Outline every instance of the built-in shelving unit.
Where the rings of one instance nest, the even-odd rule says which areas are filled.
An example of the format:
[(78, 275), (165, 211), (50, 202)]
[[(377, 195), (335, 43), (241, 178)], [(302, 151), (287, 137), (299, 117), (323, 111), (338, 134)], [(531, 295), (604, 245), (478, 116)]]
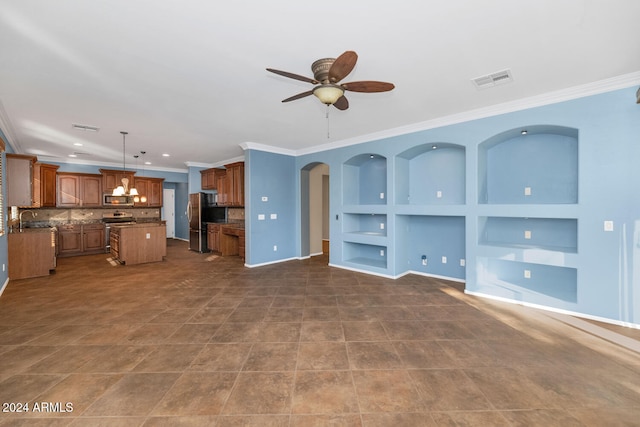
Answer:
[(519, 301), (565, 308), (569, 304), (577, 303), (577, 269), (579, 252), (578, 241), (578, 221), (576, 208), (578, 201), (578, 133), (576, 129), (554, 126), (531, 126), (502, 133), (480, 144), (478, 154), (478, 201), (484, 215), (478, 217), (478, 240), (476, 263), (477, 280), (476, 284), (478, 292)]
[(465, 216), (410, 215), (396, 215), (396, 262), (398, 271), (407, 270), (432, 275), (460, 279), (465, 279), (466, 254), (465, 243)]
[(387, 271), (387, 158), (374, 153), (366, 153), (354, 157), (346, 161), (343, 165), (343, 221), (342, 225), (343, 255), (343, 260), (349, 267), (371, 269), (383, 273)]
[(401, 153), (395, 158), (396, 182), (395, 202), (399, 205), (407, 204), (412, 205), (465, 204), (465, 182), (466, 178), (465, 167), (465, 150), (463, 146), (447, 143), (430, 143), (414, 147)]
[(381, 155), (367, 153), (356, 156), (344, 163), (343, 168), (343, 204), (369, 205), (387, 205), (387, 159)]

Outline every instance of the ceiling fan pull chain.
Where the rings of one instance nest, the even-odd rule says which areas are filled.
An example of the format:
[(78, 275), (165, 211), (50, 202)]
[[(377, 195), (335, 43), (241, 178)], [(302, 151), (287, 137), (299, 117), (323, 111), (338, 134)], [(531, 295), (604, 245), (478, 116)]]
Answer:
[(327, 139), (330, 139), (330, 123), (329, 116), (330, 106), (331, 105), (327, 104), (326, 114), (327, 124)]

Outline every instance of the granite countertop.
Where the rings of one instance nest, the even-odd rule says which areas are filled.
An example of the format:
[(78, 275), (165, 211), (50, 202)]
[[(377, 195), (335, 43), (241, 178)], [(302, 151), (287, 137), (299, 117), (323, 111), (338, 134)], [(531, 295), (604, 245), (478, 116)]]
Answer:
[(166, 221), (157, 221), (153, 222), (146, 222), (131, 224), (124, 224), (112, 223), (111, 226), (113, 228), (138, 228), (153, 227), (164, 226), (166, 225)]
[(57, 231), (57, 227), (46, 227), (42, 226), (40, 227), (27, 227), (20, 230), (11, 228), (10, 231), (11, 234), (16, 233), (16, 234), (21, 233), (49, 233)]

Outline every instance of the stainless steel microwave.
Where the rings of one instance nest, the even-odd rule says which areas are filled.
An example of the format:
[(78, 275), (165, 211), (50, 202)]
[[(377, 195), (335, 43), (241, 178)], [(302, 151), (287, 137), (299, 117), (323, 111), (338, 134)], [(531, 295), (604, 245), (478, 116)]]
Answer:
[(104, 194), (103, 203), (104, 206), (134, 206), (134, 201), (133, 196), (125, 196), (127, 195), (120, 196), (116, 196), (109, 194)]

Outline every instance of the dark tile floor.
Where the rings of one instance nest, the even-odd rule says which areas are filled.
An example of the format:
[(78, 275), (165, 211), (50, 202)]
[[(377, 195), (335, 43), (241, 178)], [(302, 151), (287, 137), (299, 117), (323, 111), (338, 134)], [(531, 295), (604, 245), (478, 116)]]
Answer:
[(104, 255), (60, 259), (57, 272), (49, 277), (11, 281), (0, 299), (0, 399), (4, 410), (15, 411), (15, 404), (29, 404), (29, 412), (0, 412), (0, 426), (328, 426), (636, 426), (640, 424), (640, 353), (612, 342), (619, 332), (637, 344), (640, 331), (588, 323), (610, 334), (607, 339), (563, 321), (562, 316), (463, 295), (460, 284), (416, 276), (391, 280), (328, 267), (326, 258), (320, 257), (252, 269), (244, 268), (238, 257), (216, 258), (187, 251), (185, 242), (169, 241), (167, 259), (161, 263), (133, 266), (111, 266)]

